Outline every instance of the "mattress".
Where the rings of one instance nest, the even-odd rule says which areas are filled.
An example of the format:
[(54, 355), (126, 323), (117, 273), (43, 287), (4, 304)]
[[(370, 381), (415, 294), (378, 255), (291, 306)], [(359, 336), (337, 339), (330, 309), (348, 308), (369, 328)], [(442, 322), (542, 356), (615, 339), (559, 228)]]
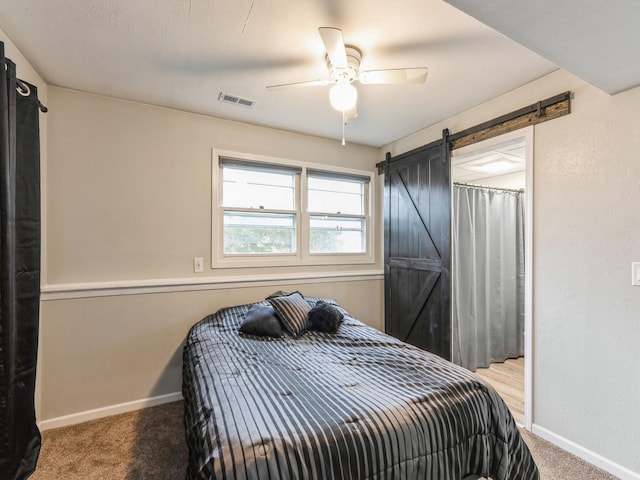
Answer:
[[(185, 428), (189, 452), (187, 479), (444, 479), (457, 480), (474, 475), (500, 480), (539, 479), (538, 470), (507, 407), (492, 387), (467, 370), (369, 327), (343, 310), (345, 317), (336, 334), (308, 332), (297, 338), (286, 335), (280, 338), (258, 337), (239, 334), (238, 329), (250, 304), (221, 309), (196, 323), (189, 332), (183, 352), (183, 394), (185, 402)], [(311, 305), (318, 299), (306, 297)]]

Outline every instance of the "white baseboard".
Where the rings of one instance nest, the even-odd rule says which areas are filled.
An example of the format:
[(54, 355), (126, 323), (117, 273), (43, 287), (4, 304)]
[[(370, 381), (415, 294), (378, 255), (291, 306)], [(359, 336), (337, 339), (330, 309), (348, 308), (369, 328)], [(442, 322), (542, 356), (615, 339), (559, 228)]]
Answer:
[(72, 425), (109, 416), (128, 412), (172, 402), (182, 400), (182, 392), (176, 392), (168, 394), (147, 398), (86, 411), (45, 420), (38, 422), (38, 426), (41, 431)]
[(534, 424), (531, 432), (570, 453), (623, 480), (640, 480), (640, 474), (634, 472), (602, 456), (579, 445), (538, 425)]

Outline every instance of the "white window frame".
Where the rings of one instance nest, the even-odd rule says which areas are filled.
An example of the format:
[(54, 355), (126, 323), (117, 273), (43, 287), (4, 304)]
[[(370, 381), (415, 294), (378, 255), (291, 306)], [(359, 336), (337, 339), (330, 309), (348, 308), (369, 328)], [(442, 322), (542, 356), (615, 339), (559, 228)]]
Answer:
[[(213, 149), (211, 161), (211, 184), (212, 188), (211, 203), (212, 218), (211, 269), (292, 266), (337, 265), (370, 264), (374, 263), (375, 217), (375, 172), (305, 162), (217, 149)], [(220, 166), (220, 158), (232, 158), (241, 161), (254, 162), (300, 168), (302, 172), (297, 176), (296, 187), (296, 252), (288, 254), (269, 254), (225, 255), (223, 249), (224, 219), (222, 203), (222, 178)], [(365, 251), (361, 253), (340, 253), (326, 254), (309, 252), (310, 213), (307, 208), (307, 170), (320, 171), (368, 178), (368, 186), (365, 190), (364, 206), (365, 210)]]

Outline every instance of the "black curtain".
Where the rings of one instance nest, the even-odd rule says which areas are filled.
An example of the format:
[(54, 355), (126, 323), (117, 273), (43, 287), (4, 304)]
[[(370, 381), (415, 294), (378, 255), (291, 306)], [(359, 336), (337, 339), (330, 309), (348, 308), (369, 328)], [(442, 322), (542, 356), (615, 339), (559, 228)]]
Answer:
[(35, 419), (34, 399), (39, 318), (40, 280), (40, 185), (39, 104), (36, 87), (16, 79), (16, 65), (4, 56), (4, 44), (0, 42), (0, 58), (3, 69), (0, 81), (0, 478), (10, 480), (25, 479), (34, 472), (40, 449), (41, 439)]

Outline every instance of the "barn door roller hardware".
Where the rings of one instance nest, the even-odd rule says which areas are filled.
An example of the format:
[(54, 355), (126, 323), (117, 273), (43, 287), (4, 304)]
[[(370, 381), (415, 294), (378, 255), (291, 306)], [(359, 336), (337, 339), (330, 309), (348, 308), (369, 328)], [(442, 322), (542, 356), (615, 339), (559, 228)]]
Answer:
[(453, 150), (468, 145), (532, 125), (570, 114), (571, 92), (567, 91), (504, 115), (451, 135), (449, 139)]

